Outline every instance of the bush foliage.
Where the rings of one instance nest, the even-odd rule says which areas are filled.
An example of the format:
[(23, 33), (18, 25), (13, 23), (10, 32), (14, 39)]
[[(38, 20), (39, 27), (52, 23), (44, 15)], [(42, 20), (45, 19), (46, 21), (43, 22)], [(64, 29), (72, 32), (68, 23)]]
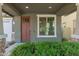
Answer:
[(14, 56), (79, 56), (79, 43), (77, 42), (41, 42), (37, 43), (25, 43), (21, 45), (18, 46), (13, 50), (11, 55)]

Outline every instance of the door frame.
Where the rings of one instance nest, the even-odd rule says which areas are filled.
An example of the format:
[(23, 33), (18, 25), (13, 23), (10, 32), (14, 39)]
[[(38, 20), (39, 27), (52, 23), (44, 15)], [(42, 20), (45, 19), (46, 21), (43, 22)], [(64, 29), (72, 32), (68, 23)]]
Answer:
[[(21, 26), (20, 24), (21, 28), (21, 42), (23, 42), (22, 39), (22, 17), (29, 17), (29, 25), (30, 23), (30, 16), (21, 16)], [(30, 25), (30, 27), (31, 27), (31, 26)], [(30, 42), (30, 39), (29, 40)]]

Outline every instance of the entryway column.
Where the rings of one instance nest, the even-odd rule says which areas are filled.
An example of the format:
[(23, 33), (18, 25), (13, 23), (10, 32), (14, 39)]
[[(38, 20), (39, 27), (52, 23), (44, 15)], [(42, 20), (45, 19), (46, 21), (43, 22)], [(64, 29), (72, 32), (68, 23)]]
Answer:
[(3, 27), (2, 14), (2, 5), (4, 4), (0, 3), (0, 56), (4, 55), (5, 51), (5, 35), (3, 33)]
[(56, 26), (57, 36), (57, 40), (58, 38), (61, 42), (63, 38), (63, 33), (61, 23), (62, 25), (61, 21), (62, 23), (62, 16), (61, 15), (57, 15), (57, 16), (56, 20), (57, 18), (56, 22)]
[(4, 34), (3, 33), (3, 27), (2, 16), (2, 5), (4, 4), (0, 3), (0, 35)]

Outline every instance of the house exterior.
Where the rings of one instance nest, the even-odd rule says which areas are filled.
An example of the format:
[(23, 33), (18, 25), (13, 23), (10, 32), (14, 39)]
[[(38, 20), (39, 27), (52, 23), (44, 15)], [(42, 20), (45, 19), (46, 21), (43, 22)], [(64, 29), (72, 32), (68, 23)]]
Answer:
[[(61, 26), (61, 22), (62, 18), (60, 18), (64, 15), (67, 15), (75, 11), (77, 11), (77, 17), (79, 13), (79, 5), (75, 3), (44, 3), (46, 4), (42, 3), (37, 4), (27, 3), (13, 3), (15, 4), (9, 3), (11, 4), (7, 3), (0, 3), (0, 18), (1, 16), (0, 21), (0, 35), (3, 35), (4, 33), (3, 28), (3, 24), (2, 20), (3, 20), (2, 16), (2, 12), (4, 12), (12, 16), (13, 18), (14, 25), (13, 23), (12, 26), (12, 32), (16, 33), (14, 34), (15, 36), (15, 42), (23, 42), (30, 41), (34, 42), (45, 41), (62, 41), (63, 35), (62, 27)], [(77, 22), (77, 26), (75, 32), (77, 34), (79, 33), (78, 30), (78, 25), (79, 25)], [(77, 21), (79, 22), (77, 18), (76, 21)]]

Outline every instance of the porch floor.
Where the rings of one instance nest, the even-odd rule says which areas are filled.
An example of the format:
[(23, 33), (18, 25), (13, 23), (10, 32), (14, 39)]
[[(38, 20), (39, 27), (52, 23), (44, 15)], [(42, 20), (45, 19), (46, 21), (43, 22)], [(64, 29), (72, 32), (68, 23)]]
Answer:
[(14, 44), (5, 49), (5, 51), (4, 55), (6, 56), (10, 56), (11, 53), (14, 48), (19, 45), (23, 43), (14, 43)]

